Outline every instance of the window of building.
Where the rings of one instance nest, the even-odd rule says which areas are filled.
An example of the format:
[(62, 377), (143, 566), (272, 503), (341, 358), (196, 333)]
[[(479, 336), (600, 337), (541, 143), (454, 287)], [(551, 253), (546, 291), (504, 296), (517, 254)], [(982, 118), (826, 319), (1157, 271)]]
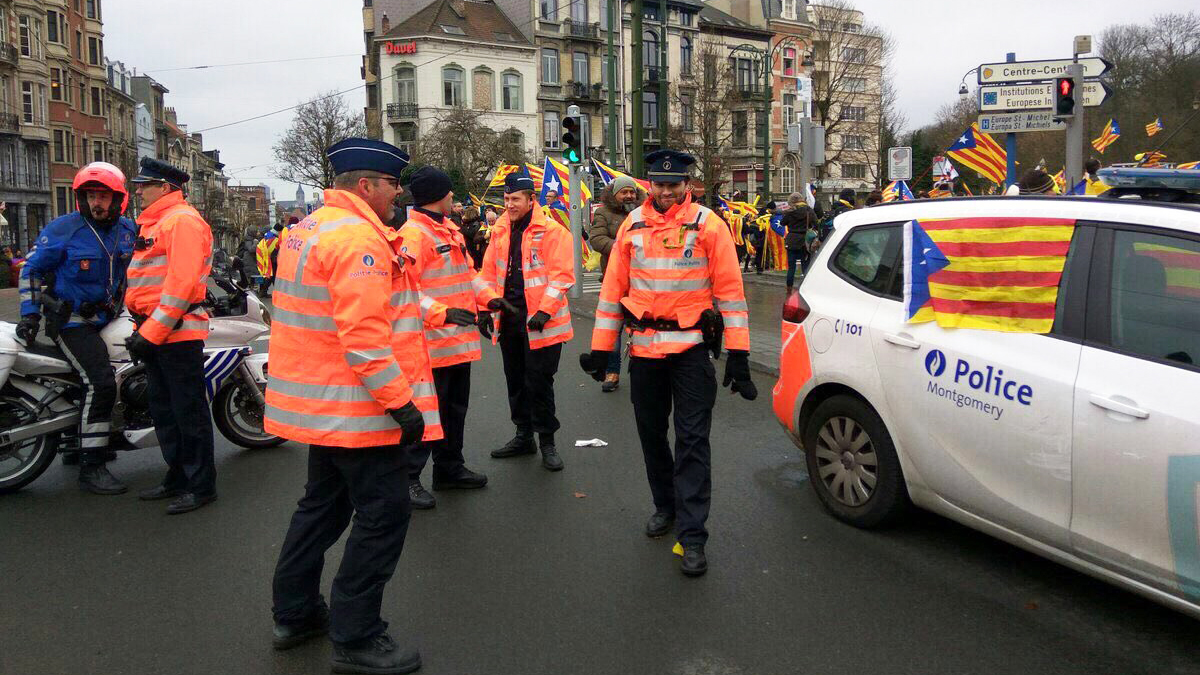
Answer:
[(64, 131), (59, 129), (55, 129), (52, 134), (53, 140), (52, 144), (53, 148), (53, 162), (64, 162), (66, 157), (66, 151), (64, 145)]
[(819, 23), (820, 30), (825, 31), (837, 31), (838, 27), (838, 22), (834, 20), (826, 19), (822, 19)]
[(846, 32), (853, 33), (857, 33), (861, 32), (861, 25), (854, 23), (843, 23), (842, 29)]
[(495, 102), (494, 73), (485, 67), (475, 68), (472, 74), (472, 85), (473, 107), (480, 110), (495, 110)]
[(739, 90), (746, 91), (752, 91), (755, 87), (755, 71), (753, 62), (749, 59), (743, 58), (734, 59), (736, 84)]
[(47, 10), (47, 41), (61, 44), (65, 44), (67, 35), (68, 34), (66, 17), (62, 13), (52, 10)]
[(23, 15), (19, 17), (19, 37), (20, 55), (27, 57), (33, 57), (33, 41), (31, 23), (31, 17)]
[(397, 102), (411, 104), (416, 103), (415, 68), (410, 65), (403, 65), (395, 69), (395, 75), (397, 90)]
[(718, 74), (718, 63), (717, 56), (713, 54), (706, 54), (703, 58), (703, 72), (704, 86), (710, 88), (715, 86)]
[(849, 150), (866, 150), (867, 137), (862, 135), (843, 135), (842, 138), (843, 144), (843, 148)]
[(26, 81), (22, 81), (22, 105), (23, 121), (26, 123), (33, 123), (35, 106), (34, 97), (34, 86), (32, 82)]
[(843, 82), (843, 87), (845, 91), (852, 93), (865, 93), (867, 89), (867, 79), (859, 77), (846, 77)]
[(570, 16), (572, 21), (579, 24), (586, 24), (588, 21), (587, 2), (580, 0), (572, 0), (570, 7)]
[(48, 119), (47, 85), (43, 84), (39, 84), (37, 88), (37, 98), (35, 104), (39, 121), (43, 121)]
[(75, 34), (74, 49), (74, 56), (78, 59), (83, 60), (83, 31), (77, 30)]
[(464, 81), (464, 73), (462, 69), (454, 66), (447, 66), (442, 68), (443, 90), (443, 105), (448, 106), (463, 106), (465, 102)]
[(659, 64), (659, 49), (658, 36), (654, 31), (646, 30), (643, 35), (643, 66), (646, 68), (657, 68)]
[(559, 120), (559, 115), (557, 111), (545, 111), (543, 114), (543, 125), (544, 147), (548, 149), (556, 149), (560, 148), (561, 136)]
[(540, 8), (540, 16), (543, 20), (552, 21), (557, 21), (558, 4), (557, 0), (540, 0), (539, 4)]
[(93, 141), (93, 157), (92, 161), (106, 161), (104, 150), (104, 143), (101, 141)]
[(684, 131), (689, 132), (694, 131), (694, 106), (692, 94), (682, 94), (680, 97), (680, 111), (681, 125)]
[(542, 48), (542, 82), (549, 84), (559, 84), (559, 59), (558, 50), (550, 48)]
[(793, 124), (795, 107), (796, 95), (792, 93), (784, 93), (782, 96), (782, 106), (783, 122), (785, 126)]
[(842, 178), (862, 179), (866, 179), (866, 165), (862, 164), (842, 164)]
[(732, 114), (732, 146), (739, 148), (745, 148), (748, 143), (748, 112), (744, 111), (734, 111)]
[(75, 209), (70, 208), (69, 195), (70, 188), (64, 186), (57, 186), (55, 189), (55, 195), (56, 215), (61, 216), (71, 212)]
[(764, 130), (768, 127), (767, 118), (767, 114), (761, 110), (755, 111), (755, 131), (754, 135), (755, 141), (754, 145), (761, 149), (762, 137)]
[[(601, 56), (601, 77), (600, 79), (602, 88), (606, 89), (609, 87), (610, 77), (610, 63), (612, 63), (607, 56)], [(615, 55), (613, 60), (615, 62)]]
[(782, 0), (781, 17), (788, 20), (797, 20), (797, 0)]
[(861, 64), (866, 62), (867, 52), (866, 48), (843, 47), (841, 51), (841, 59), (846, 62), (851, 63)]
[(679, 14), (679, 22), (681, 26), (685, 26), (690, 27), (694, 25), (694, 13), (681, 11)]
[(99, 39), (94, 37), (88, 37), (88, 54), (89, 64), (94, 65), (99, 65), (101, 62), (101, 43)]
[(610, 0), (600, 0), (599, 5), (599, 26), (600, 30), (607, 31), (609, 27), (609, 22)]
[(517, 129), (513, 128), (510, 128), (504, 132), (504, 138), (506, 142), (515, 148), (519, 148), (523, 151), (525, 148), (525, 137), (523, 133)]
[(692, 73), (693, 51), (693, 44), (691, 39), (687, 37), (681, 37), (680, 44), (680, 73), (684, 76), (690, 76)]
[(658, 115), (659, 113), (659, 107), (657, 97), (657, 92), (647, 91), (643, 91), (643, 125), (645, 129), (657, 129), (659, 125)]
[(506, 111), (519, 112), (523, 110), (522, 76), (518, 73), (512, 72), (507, 72), (502, 75), (502, 110)]
[(58, 68), (50, 68), (50, 77), (51, 89), (50, 91), (51, 99), (55, 101), (59, 101), (63, 100), (63, 92), (62, 79), (61, 75), (62, 71)]
[(580, 118), (580, 134), (581, 144), (583, 148), (587, 148), (591, 147), (591, 137), (590, 114), (586, 113), (581, 113)]
[(866, 108), (863, 106), (853, 106), (843, 105), (841, 108), (841, 120), (852, 121), (866, 121)]
[(783, 75), (788, 76), (795, 76), (796, 49), (792, 48), (785, 48), (783, 51), (783, 57), (782, 61)]
[(460, 26), (449, 24), (440, 24), (439, 26), (443, 33), (451, 35), (462, 36), (466, 36), (465, 30)]
[(99, 87), (91, 87), (91, 103), (92, 107), (91, 112), (94, 115), (102, 115), (103, 113), (102, 106), (101, 91)]
[(654, 3), (645, 3), (643, 6), (643, 19), (655, 22), (659, 21), (658, 5)]
[(97, 0), (86, 0), (86, 16), (90, 19), (98, 19), (99, 17)]
[(572, 64), (572, 78), (575, 82), (580, 83), (586, 86), (590, 83), (589, 70), (589, 58), (587, 53), (578, 51), (573, 53)]
[(781, 191), (788, 194), (796, 192), (796, 171), (794, 158), (788, 156), (783, 161), (780, 171), (780, 181)]

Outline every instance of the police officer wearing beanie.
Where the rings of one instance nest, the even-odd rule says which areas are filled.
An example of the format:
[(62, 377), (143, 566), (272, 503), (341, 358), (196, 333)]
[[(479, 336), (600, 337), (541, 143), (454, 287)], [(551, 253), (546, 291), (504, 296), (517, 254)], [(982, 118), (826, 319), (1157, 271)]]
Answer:
[[(674, 524), (681, 553), (681, 571), (688, 576), (700, 576), (708, 570), (705, 549), (711, 487), (711, 422), (718, 389), (710, 352), (719, 357), (722, 340), (727, 350), (724, 384), (749, 401), (758, 396), (748, 366), (749, 336), (747, 306), (730, 228), (711, 210), (693, 202), (688, 187), (691, 155), (662, 149), (646, 156), (651, 196), (630, 213), (620, 228), (605, 274), (596, 313), (591, 353), (580, 355), (582, 368), (600, 382), (611, 353), (618, 348), (622, 322), (632, 333), (630, 359), (631, 398), (655, 511), (645, 526), (646, 535), (653, 538), (667, 534)], [(668, 425), (673, 411), (675, 439), (674, 455), (668, 440)]]
[(487, 476), (467, 469), (463, 456), (464, 432), (470, 392), (471, 363), (481, 359), (479, 335), (476, 329), (477, 309), (487, 305), (481, 292), (485, 285), (475, 278), (463, 235), (451, 216), (455, 205), (449, 175), (435, 167), (425, 165), (411, 175), (409, 187), (414, 206), (400, 232), (403, 248), (415, 258), (413, 267), (419, 277), (423, 296), (446, 306), (443, 324), (425, 325), (444, 438), (420, 443), (410, 451), (410, 500), (414, 509), (428, 509), (436, 507), (436, 499), (421, 485), (420, 476), (431, 454), (433, 458), (432, 485), (434, 490), (483, 488), (487, 483)]

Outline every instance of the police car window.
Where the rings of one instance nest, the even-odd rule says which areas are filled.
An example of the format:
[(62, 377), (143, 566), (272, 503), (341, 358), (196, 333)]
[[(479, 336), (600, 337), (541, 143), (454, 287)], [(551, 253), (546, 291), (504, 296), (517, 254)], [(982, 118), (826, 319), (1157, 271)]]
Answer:
[(894, 281), (898, 273), (902, 244), (902, 237), (899, 224), (881, 227), (858, 228), (848, 235), (834, 257), (833, 267), (852, 283), (870, 292), (899, 299), (901, 286)]
[(1192, 365), (1200, 363), (1200, 243), (1182, 238), (1132, 231), (1115, 231), (1114, 236), (1111, 293), (1111, 344), (1116, 348), (1142, 356)]

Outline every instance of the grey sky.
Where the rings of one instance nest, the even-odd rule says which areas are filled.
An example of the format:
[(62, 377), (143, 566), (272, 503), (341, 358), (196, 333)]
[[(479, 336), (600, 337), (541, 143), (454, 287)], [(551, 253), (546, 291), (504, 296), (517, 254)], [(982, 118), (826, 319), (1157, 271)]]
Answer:
[[(362, 45), (361, 0), (213, 0), (164, 3), (159, 0), (108, 0), (104, 5), (106, 55), (152, 75), (170, 90), (167, 100), (192, 132), (291, 106), (321, 91), (357, 88)], [(1145, 21), (1157, 13), (1189, 11), (1195, 4), (1189, 0), (1104, 0), (1056, 2), (1045, 0), (970, 1), (950, 3), (854, 0), (870, 21), (885, 26), (897, 39), (895, 70), (902, 108), (912, 128), (929, 122), (940, 105), (954, 100), (962, 74), (982, 62), (1002, 61), (1009, 50), (1022, 60), (1066, 57), (1074, 34), (1098, 35), (1106, 25)], [(233, 179), (250, 184), (265, 182), (275, 188), (277, 198), (290, 199), (295, 187), (270, 178), (271, 145), (292, 120), (289, 112), (205, 133), (205, 147), (219, 149)], [(163, 72), (167, 69), (200, 65), (334, 55), (354, 54), (337, 58), (262, 65)], [(352, 107), (364, 104), (361, 89), (346, 95)]]

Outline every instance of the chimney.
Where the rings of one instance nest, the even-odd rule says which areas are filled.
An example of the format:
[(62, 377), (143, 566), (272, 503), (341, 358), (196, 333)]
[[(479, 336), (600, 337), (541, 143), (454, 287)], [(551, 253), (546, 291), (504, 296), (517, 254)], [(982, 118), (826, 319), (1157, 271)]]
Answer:
[(390, 20), (387, 14), (385, 12), (382, 17), (381, 24), (381, 30), (382, 34), (387, 34), (390, 30)]

